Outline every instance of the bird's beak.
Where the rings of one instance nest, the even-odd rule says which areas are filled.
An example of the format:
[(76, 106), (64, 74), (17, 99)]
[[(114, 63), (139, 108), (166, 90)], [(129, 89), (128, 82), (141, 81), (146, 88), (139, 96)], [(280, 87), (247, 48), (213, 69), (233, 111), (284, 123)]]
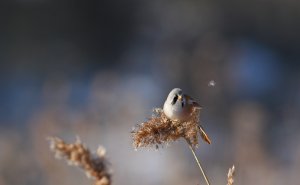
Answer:
[(180, 100), (181, 101), (183, 97), (180, 95), (178, 95), (178, 100)]

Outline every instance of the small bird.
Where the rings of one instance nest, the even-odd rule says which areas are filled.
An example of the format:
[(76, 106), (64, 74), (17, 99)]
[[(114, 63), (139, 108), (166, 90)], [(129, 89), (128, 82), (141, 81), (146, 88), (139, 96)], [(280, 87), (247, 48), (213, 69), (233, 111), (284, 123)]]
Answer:
[[(189, 95), (184, 94), (180, 88), (174, 88), (169, 94), (164, 104), (163, 109), (163, 110), (165, 114), (169, 119), (179, 121), (181, 122), (188, 121), (194, 108), (196, 108), (201, 109), (201, 108), (197, 102), (192, 99)], [(211, 142), (208, 136), (205, 132), (201, 125), (199, 125), (199, 128), (200, 134), (204, 141), (205, 141), (210, 144)]]

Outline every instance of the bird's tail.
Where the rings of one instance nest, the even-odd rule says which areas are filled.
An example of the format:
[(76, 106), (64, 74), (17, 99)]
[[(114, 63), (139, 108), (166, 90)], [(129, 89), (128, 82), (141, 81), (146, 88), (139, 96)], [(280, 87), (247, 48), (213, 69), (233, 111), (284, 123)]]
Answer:
[(202, 139), (209, 144), (211, 144), (211, 141), (209, 137), (206, 133), (201, 125), (199, 125), (199, 129), (200, 133)]

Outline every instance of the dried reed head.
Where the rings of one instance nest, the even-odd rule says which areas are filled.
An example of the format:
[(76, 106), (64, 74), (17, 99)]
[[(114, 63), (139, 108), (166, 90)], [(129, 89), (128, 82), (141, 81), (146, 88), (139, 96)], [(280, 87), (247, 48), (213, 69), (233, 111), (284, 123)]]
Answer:
[(111, 174), (108, 169), (108, 162), (105, 157), (105, 150), (103, 147), (99, 147), (96, 154), (93, 155), (82, 143), (78, 138), (75, 143), (71, 144), (67, 144), (62, 140), (53, 136), (52, 138), (49, 138), (50, 144), (50, 148), (55, 154), (56, 158), (63, 158), (67, 161), (69, 165), (77, 166), (84, 170), (88, 178), (92, 178), (95, 179), (95, 185), (111, 185)]
[(132, 132), (133, 144), (135, 148), (142, 147), (149, 147), (156, 146), (156, 148), (163, 144), (167, 144), (180, 138), (184, 138), (193, 148), (198, 146), (198, 134), (200, 134), (203, 139), (210, 144), (210, 141), (208, 137), (200, 126), (199, 123), (199, 118), (200, 108), (194, 108), (191, 114), (190, 119), (184, 122), (168, 119), (161, 108), (154, 109), (152, 117), (147, 121), (136, 126)]
[(235, 166), (233, 165), (231, 169), (230, 167), (227, 175), (227, 185), (233, 185), (234, 181)]

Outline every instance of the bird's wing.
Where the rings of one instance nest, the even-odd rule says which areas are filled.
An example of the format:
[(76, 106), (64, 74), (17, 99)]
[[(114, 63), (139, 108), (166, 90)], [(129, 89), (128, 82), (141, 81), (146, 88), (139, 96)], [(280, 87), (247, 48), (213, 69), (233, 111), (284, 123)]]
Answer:
[(184, 94), (185, 100), (186, 98), (187, 103), (193, 105), (193, 107), (201, 108), (201, 107), (193, 98), (188, 95)]

